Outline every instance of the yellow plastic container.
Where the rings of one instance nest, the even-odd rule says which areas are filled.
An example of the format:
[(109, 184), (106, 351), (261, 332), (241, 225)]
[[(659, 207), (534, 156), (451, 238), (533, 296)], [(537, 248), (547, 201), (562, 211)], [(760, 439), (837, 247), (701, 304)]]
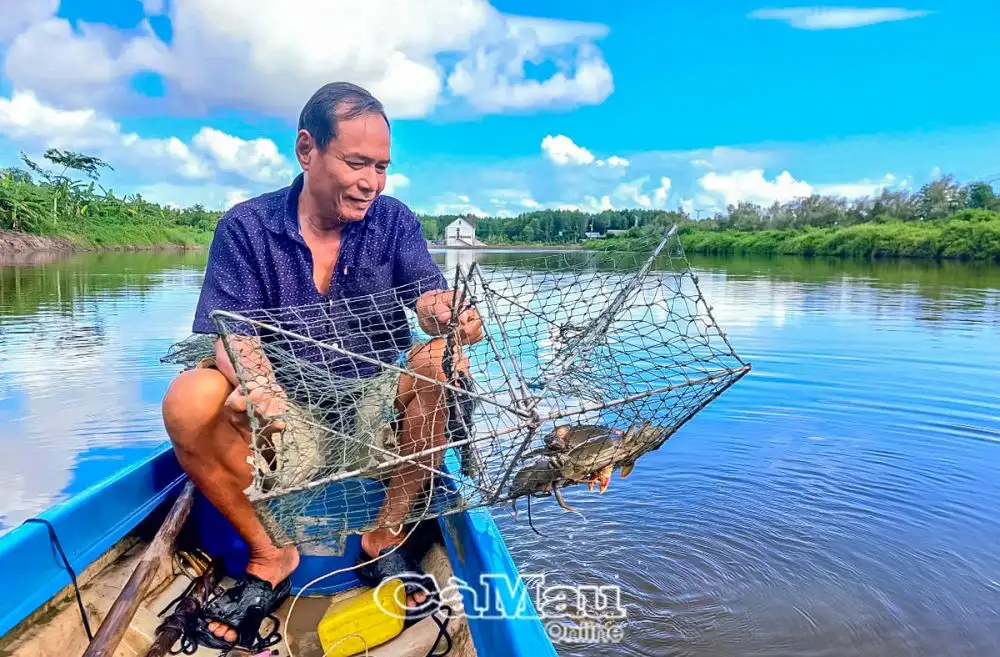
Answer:
[(364, 654), (366, 648), (371, 649), (392, 639), (403, 630), (405, 613), (405, 593), (402, 580), (394, 579), (385, 581), (378, 589), (368, 589), (353, 597), (333, 603), (324, 615), (318, 626), (318, 633), (325, 657), (347, 657), (358, 654)]

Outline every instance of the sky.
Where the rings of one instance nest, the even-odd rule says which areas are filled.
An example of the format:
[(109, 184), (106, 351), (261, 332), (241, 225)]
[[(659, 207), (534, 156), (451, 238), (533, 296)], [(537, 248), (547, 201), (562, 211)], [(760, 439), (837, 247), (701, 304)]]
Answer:
[(293, 151), (297, 115), (310, 95), (327, 81), (348, 80), (366, 87), (385, 104), (392, 126), (392, 161), (386, 192), (419, 212), (512, 215), (540, 208), (582, 209), (663, 208), (704, 216), (741, 201), (769, 204), (821, 192), (854, 198), (888, 189), (916, 188), (944, 173), (965, 181), (1000, 177), (1000, 53), (994, 45), (1000, 5), (993, 0), (912, 0), (901, 6), (861, 3), (814, 6), (757, 0), (566, 1), (484, 0), (280, 0), (0, 0), (0, 166), (18, 166), (22, 151), (35, 159), (50, 146), (97, 155), (115, 167), (100, 182), (117, 193), (138, 193), (158, 203), (226, 209), (241, 200), (288, 185), (299, 170)]

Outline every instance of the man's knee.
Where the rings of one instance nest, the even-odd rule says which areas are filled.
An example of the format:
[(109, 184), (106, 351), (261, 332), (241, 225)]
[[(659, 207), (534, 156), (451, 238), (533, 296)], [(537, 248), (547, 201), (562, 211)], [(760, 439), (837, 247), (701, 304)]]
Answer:
[(172, 441), (180, 447), (186, 447), (190, 441), (197, 439), (218, 420), (232, 387), (223, 374), (213, 369), (196, 369), (183, 372), (169, 386), (162, 403), (162, 411), (165, 428)]

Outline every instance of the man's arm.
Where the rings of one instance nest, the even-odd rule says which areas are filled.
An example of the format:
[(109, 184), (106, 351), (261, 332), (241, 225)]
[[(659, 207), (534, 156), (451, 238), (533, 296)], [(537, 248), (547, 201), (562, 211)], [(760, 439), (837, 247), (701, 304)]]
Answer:
[[(232, 217), (224, 216), (217, 226), (210, 251), (206, 272), (193, 323), (193, 332), (219, 335), (219, 329), (210, 314), (218, 309), (237, 313), (266, 308), (266, 295), (261, 276), (260, 266), (251, 249), (248, 237), (239, 222)], [(237, 328), (234, 334), (227, 333), (225, 340), (238, 361), (234, 364), (220, 335), (215, 341), (215, 366), (235, 388), (226, 405), (238, 412), (246, 412), (248, 400), (240, 384), (244, 382), (249, 399), (265, 416), (282, 412), (284, 405), (270, 399), (283, 400), (284, 393), (275, 379), (273, 368), (260, 345), (258, 338), (253, 335), (240, 335)], [(252, 334), (253, 330), (248, 326), (245, 333)]]

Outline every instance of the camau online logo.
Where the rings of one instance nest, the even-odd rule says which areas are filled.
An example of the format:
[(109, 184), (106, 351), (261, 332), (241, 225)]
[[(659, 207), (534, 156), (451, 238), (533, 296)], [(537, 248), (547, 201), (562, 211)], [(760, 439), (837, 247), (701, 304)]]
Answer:
[[(440, 586), (433, 574), (413, 574), (409, 579), (405, 574), (403, 580), (421, 582), (416, 589), (428, 596), (424, 603), (410, 610), (429, 615), (445, 606), (449, 607), (452, 617), (462, 616), (481, 619), (529, 619), (537, 617), (541, 619), (550, 640), (557, 643), (619, 643), (623, 637), (621, 622), (626, 619), (627, 613), (621, 602), (620, 587), (613, 585), (564, 585), (547, 583), (545, 574), (528, 574), (513, 581), (504, 574), (485, 573), (476, 586), (452, 575), (444, 586)], [(399, 615), (395, 610), (382, 608), (387, 615)], [(405, 600), (396, 600), (397, 604), (405, 607)], [(432, 590), (439, 591), (436, 597), (429, 596)], [(388, 580), (379, 584), (379, 589), (387, 584)], [(376, 588), (376, 602), (380, 598)]]

